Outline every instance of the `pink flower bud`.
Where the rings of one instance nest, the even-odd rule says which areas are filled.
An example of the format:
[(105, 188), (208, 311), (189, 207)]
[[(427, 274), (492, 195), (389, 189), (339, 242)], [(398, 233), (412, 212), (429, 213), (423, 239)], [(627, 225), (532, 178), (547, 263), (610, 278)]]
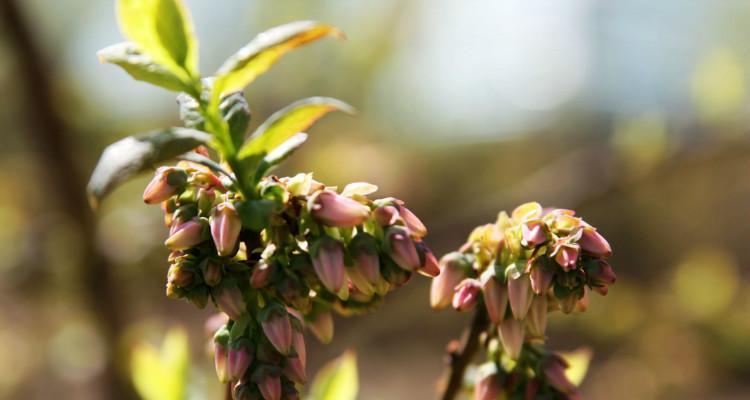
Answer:
[(457, 286), (453, 297), (452, 304), (455, 309), (459, 311), (465, 311), (474, 307), (477, 302), (481, 292), (481, 284), (477, 279), (466, 278)]
[(546, 225), (542, 221), (536, 220), (527, 222), (521, 225), (522, 231), (522, 244), (527, 247), (535, 247), (546, 242), (547, 238)]
[(312, 199), (311, 214), (316, 220), (324, 225), (338, 227), (354, 227), (364, 222), (368, 217), (370, 213), (370, 208), (350, 198), (342, 196), (330, 190), (325, 190), (320, 192)]
[(521, 353), (521, 352), (524, 341), (524, 328), (522, 322), (512, 318), (510, 318), (502, 321), (498, 326), (498, 332), (503, 349), (510, 358), (517, 361)]
[(415, 245), (413, 241), (405, 230), (401, 228), (393, 227), (388, 230), (387, 235), (387, 244), (388, 254), (398, 266), (407, 271), (413, 271), (417, 269), (422, 265)]
[(258, 387), (264, 400), (281, 400), (282, 391), (280, 377), (276, 374), (267, 373), (262, 375), (256, 380), (256, 384)]
[(612, 251), (610, 246), (606, 239), (594, 229), (590, 227), (585, 227), (579, 242), (580, 247), (583, 251), (596, 256), (603, 257), (607, 257), (611, 255)]
[(584, 312), (588, 309), (589, 303), (590, 291), (588, 287), (584, 286), (583, 289), (583, 295), (576, 303), (575, 308), (574, 306), (574, 311), (579, 312)]
[(419, 237), (423, 237), (427, 235), (427, 229), (420, 219), (416, 215), (403, 205), (398, 205), (398, 209), (399, 215), (406, 225), (410, 232), (414, 234)]
[(536, 258), (542, 262), (535, 265), (529, 270), (532, 290), (537, 294), (544, 294), (548, 291), (554, 276), (553, 272), (551, 271), (544, 265), (543, 256)]
[(543, 338), (546, 330), (548, 310), (548, 305), (547, 294), (535, 296), (526, 319), (526, 323), (528, 331), (533, 338)]
[(221, 288), (216, 292), (214, 294), (214, 298), (219, 308), (233, 320), (237, 320), (246, 312), (246, 304), (238, 287), (233, 285), (228, 285)]
[(504, 399), (504, 391), (497, 373), (491, 373), (480, 377), (476, 382), (474, 392), (474, 400), (491, 400)]
[(430, 294), (430, 304), (433, 309), (441, 309), (446, 307), (451, 304), (456, 286), (465, 278), (465, 270), (469, 267), (464, 255), (458, 252), (453, 252), (442, 257), (439, 263), (440, 270), (440, 274), (432, 280)]
[(204, 241), (203, 230), (203, 225), (198, 219), (193, 219), (180, 223), (174, 224), (171, 229), (169, 238), (165, 242), (165, 246), (171, 250), (186, 250)]
[(253, 357), (253, 353), (246, 343), (244, 343), (229, 348), (227, 361), (228, 365), (227, 369), (229, 380), (234, 381), (241, 379), (251, 364)]
[(170, 266), (168, 273), (168, 282), (175, 285), (179, 287), (186, 287), (193, 282), (193, 273), (178, 264), (174, 264)]
[(358, 234), (352, 241), (350, 245), (350, 251), (354, 265), (348, 269), (347, 274), (357, 289), (366, 295), (371, 296), (375, 291), (375, 287), (380, 279), (380, 263), (374, 239), (372, 236), (365, 234)]
[(345, 273), (343, 247), (341, 243), (329, 237), (325, 236), (318, 241), (312, 252), (312, 262), (316, 273), (324, 287), (332, 293), (337, 294), (341, 291), (345, 283)]
[(385, 227), (393, 225), (396, 223), (399, 217), (399, 213), (397, 209), (393, 206), (386, 205), (376, 208), (373, 212), (374, 217), (379, 226)]
[(146, 204), (155, 204), (166, 200), (175, 194), (184, 187), (187, 177), (186, 173), (173, 167), (159, 167), (154, 177), (147, 186), (143, 194), (143, 199)]
[(211, 234), (219, 256), (230, 256), (236, 252), (237, 245), (242, 224), (239, 216), (233, 205), (229, 202), (225, 202), (216, 206), (210, 220)]
[(293, 346), (296, 353), (302, 364), (303, 370), (306, 365), (306, 346), (303, 334), (300, 331), (294, 330), (293, 335)]
[[(508, 303), (508, 294), (505, 286), (496, 280), (494, 273), (486, 272), (482, 274), (482, 281), (484, 300), (488, 315), (491, 321), (496, 325), (501, 323), (504, 317)], [(493, 269), (489, 269), (486, 271), (493, 271)]]
[(592, 289), (596, 291), (602, 295), (606, 295), (608, 292), (608, 286), (615, 283), (616, 279), (616, 275), (610, 264), (603, 260), (596, 260), (586, 264), (586, 273), (588, 278), (588, 282)]
[(528, 274), (523, 274), (516, 278), (508, 277), (508, 295), (510, 307), (514, 318), (518, 320), (524, 319), (531, 305), (533, 293), (531, 286), (531, 281)]
[(276, 312), (271, 312), (265, 320), (261, 322), (263, 332), (270, 342), (278, 352), (284, 355), (288, 355), (292, 344), (292, 327), (288, 316), (284, 310), (284, 313)]
[(273, 271), (273, 264), (268, 264), (265, 260), (261, 260), (253, 269), (251, 276), (250, 282), (252, 287), (256, 289), (266, 287), (268, 284)]
[(332, 316), (330, 312), (322, 312), (317, 315), (315, 319), (306, 321), (306, 325), (321, 343), (330, 343), (332, 339), (334, 331), (334, 324)]
[(428, 246), (421, 242), (418, 242), (416, 246), (419, 254), (423, 260), (422, 264), (419, 270), (418, 270), (420, 274), (430, 277), (435, 277), (439, 275), (440, 271), (438, 261)]
[(553, 253), (556, 261), (565, 271), (569, 271), (576, 268), (579, 252), (579, 245), (562, 243), (555, 246), (557, 247)]
[(542, 370), (547, 383), (556, 389), (563, 393), (569, 394), (577, 391), (575, 385), (569, 381), (565, 374), (565, 370), (568, 366), (566, 362), (558, 356), (554, 355), (549, 357), (542, 362)]
[(222, 266), (214, 260), (208, 260), (204, 267), (203, 274), (204, 282), (209, 286), (214, 286), (218, 284), (221, 280), (222, 276)]
[(306, 383), (307, 379), (305, 367), (299, 357), (288, 357), (285, 359), (284, 370), (284, 374), (296, 383), (301, 384)]
[(221, 383), (225, 383), (229, 382), (228, 363), (228, 350), (226, 346), (215, 342), (214, 349), (214, 356), (215, 368), (218, 378)]
[(570, 292), (563, 297), (557, 299), (560, 306), (561, 311), (566, 314), (568, 314), (574, 311), (579, 299), (577, 292)]

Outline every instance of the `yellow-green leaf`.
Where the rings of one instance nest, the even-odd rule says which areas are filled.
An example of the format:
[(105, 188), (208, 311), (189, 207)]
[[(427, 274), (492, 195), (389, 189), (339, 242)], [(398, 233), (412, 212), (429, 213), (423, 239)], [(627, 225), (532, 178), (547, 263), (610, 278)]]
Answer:
[(336, 99), (323, 97), (315, 97), (297, 101), (275, 113), (259, 126), (239, 151), (239, 159), (250, 157), (259, 154), (267, 154), (296, 134), (304, 131), (328, 112), (335, 111), (343, 111), (351, 114), (356, 111), (349, 105)]
[(312, 384), (310, 395), (307, 400), (354, 400), (358, 392), (358, 376), (356, 360), (356, 354), (352, 351), (348, 351), (340, 357), (326, 364), (317, 374)]
[(558, 354), (568, 363), (568, 367), (565, 371), (566, 376), (574, 385), (579, 386), (585, 377), (593, 354), (590, 348), (583, 347), (573, 351), (567, 352), (559, 352)]
[(180, 77), (185, 83), (190, 83), (198, 77), (197, 68), (197, 40), (195, 39), (190, 15), (181, 0), (118, 0), (118, 18), (121, 29), (126, 37), (138, 45), (141, 50), (153, 58), (156, 63), (160, 64)]
[(342, 31), (334, 27), (313, 21), (297, 21), (270, 29), (258, 35), (249, 43), (228, 59), (217, 71), (214, 86), (214, 98), (218, 98), (220, 95), (242, 90), (259, 76), (265, 72), (283, 55), (293, 49), (331, 34), (337, 37), (343, 37)]
[(105, 63), (109, 63), (117, 65), (124, 69), (127, 73), (137, 80), (144, 81), (174, 91), (180, 92), (186, 90), (185, 86), (178, 76), (161, 65), (156, 63), (149, 55), (143, 53), (134, 42), (125, 42), (106, 47), (97, 53), (100, 62)]
[(139, 343), (133, 348), (131, 360), (131, 376), (137, 392), (143, 400), (184, 400), (186, 396), (186, 388), (189, 359), (189, 352), (187, 336), (183, 329), (172, 329), (167, 334), (160, 349), (145, 343)]

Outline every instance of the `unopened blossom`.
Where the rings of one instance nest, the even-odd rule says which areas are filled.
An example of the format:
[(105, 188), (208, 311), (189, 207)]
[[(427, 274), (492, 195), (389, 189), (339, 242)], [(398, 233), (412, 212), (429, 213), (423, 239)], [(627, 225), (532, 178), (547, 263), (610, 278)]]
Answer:
[(322, 312), (317, 314), (317, 315), (314, 319), (306, 321), (306, 325), (321, 343), (328, 343), (332, 340), (334, 329), (334, 324), (332, 316), (330, 312)]
[(213, 214), (210, 219), (211, 234), (219, 256), (226, 256), (233, 255), (236, 250), (242, 223), (238, 214), (233, 204), (229, 202), (225, 202), (216, 206)]
[(278, 373), (268, 372), (259, 375), (254, 380), (260, 391), (264, 399), (265, 400), (281, 400), (282, 393), (281, 382)]
[(354, 227), (364, 222), (368, 217), (370, 213), (370, 208), (350, 198), (338, 194), (329, 190), (324, 190), (314, 197), (311, 208), (311, 213), (315, 219), (324, 225), (338, 227)]
[(221, 281), (222, 275), (222, 266), (217, 262), (212, 260), (208, 260), (205, 265), (203, 271), (203, 278), (205, 283), (209, 286), (215, 286)]
[(227, 369), (229, 380), (236, 381), (242, 377), (248, 369), (252, 362), (253, 358), (253, 349), (250, 348), (248, 343), (242, 343), (230, 346), (229, 351), (228, 349)]
[(224, 344), (217, 343), (214, 344), (214, 361), (216, 373), (218, 378), (220, 382), (225, 383), (229, 382), (228, 361), (228, 347)]
[(482, 291), (484, 298), (484, 303), (491, 322), (496, 325), (502, 322), (505, 314), (508, 303), (508, 296), (507, 287), (497, 280), (492, 269), (488, 269), (481, 277)]
[(590, 227), (584, 227), (582, 233), (582, 235), (578, 243), (583, 251), (599, 257), (607, 257), (611, 255), (612, 251), (610, 245), (606, 239), (594, 229)]
[(532, 290), (533, 290), (535, 294), (540, 294), (547, 293), (551, 285), (554, 274), (546, 265), (542, 257), (538, 257), (539, 262), (534, 262), (529, 272)]
[(498, 326), (498, 332), (503, 349), (508, 356), (512, 359), (517, 360), (520, 356), (525, 337), (523, 322), (513, 318), (509, 318), (502, 321)]
[(434, 277), (440, 274), (439, 264), (434, 254), (425, 244), (421, 242), (417, 244), (417, 248), (420, 255), (423, 260), (421, 267), (419, 268), (419, 272), (425, 276)]
[(407, 271), (413, 271), (417, 269), (422, 265), (414, 242), (409, 236), (408, 232), (401, 228), (393, 227), (388, 230), (386, 237), (390, 257), (395, 261), (398, 266)]
[(323, 237), (313, 253), (312, 262), (316, 273), (324, 287), (332, 293), (337, 294), (341, 291), (345, 284), (345, 271), (343, 247), (341, 243), (329, 237)]
[(398, 211), (395, 206), (389, 205), (385, 205), (377, 208), (373, 211), (373, 215), (377, 223), (381, 226), (385, 227), (393, 225), (397, 222), (400, 216)]
[(423, 237), (427, 235), (427, 229), (420, 219), (416, 215), (403, 205), (398, 205), (398, 211), (399, 215), (404, 222), (409, 231), (416, 235), (416, 236)]
[(246, 311), (246, 305), (241, 292), (236, 285), (226, 285), (217, 290), (214, 295), (214, 299), (221, 310), (228, 315), (231, 319), (236, 320), (240, 318)]
[(271, 275), (273, 271), (273, 265), (268, 263), (264, 260), (261, 260), (253, 269), (251, 274), (250, 283), (253, 288), (257, 289), (262, 288), (268, 285)]
[(546, 330), (548, 310), (548, 302), (546, 294), (544, 295), (540, 295), (534, 296), (530, 309), (526, 317), (526, 325), (529, 333), (532, 337), (539, 338), (543, 338)]
[(526, 315), (529, 309), (534, 294), (531, 287), (531, 281), (528, 274), (522, 274), (515, 278), (508, 276), (508, 298), (510, 307), (514, 318), (521, 321)]
[(204, 241), (203, 231), (204, 225), (197, 219), (193, 219), (183, 222), (174, 224), (170, 231), (170, 235), (165, 242), (165, 246), (171, 250), (186, 250)]
[(431, 281), (430, 302), (432, 308), (437, 309), (441, 309), (446, 307), (451, 304), (456, 286), (465, 278), (465, 271), (469, 266), (463, 254), (458, 252), (453, 252), (442, 257), (439, 262), (440, 274)]
[(594, 260), (586, 265), (586, 273), (588, 277), (588, 281), (593, 290), (597, 291), (600, 295), (606, 295), (608, 291), (608, 286), (615, 283), (616, 279), (616, 275), (610, 264), (603, 260)]
[(269, 341), (279, 353), (286, 355), (288, 354), (292, 345), (292, 328), (287, 312), (271, 312), (265, 320), (261, 321), (262, 330)]
[(488, 373), (480, 376), (476, 382), (474, 392), (474, 400), (492, 400), (505, 399), (506, 397), (501, 382), (497, 373)]
[(159, 167), (154, 177), (149, 183), (143, 193), (143, 199), (146, 204), (155, 204), (166, 200), (170, 197), (174, 195), (184, 187), (186, 182), (187, 176), (184, 171), (171, 167)]

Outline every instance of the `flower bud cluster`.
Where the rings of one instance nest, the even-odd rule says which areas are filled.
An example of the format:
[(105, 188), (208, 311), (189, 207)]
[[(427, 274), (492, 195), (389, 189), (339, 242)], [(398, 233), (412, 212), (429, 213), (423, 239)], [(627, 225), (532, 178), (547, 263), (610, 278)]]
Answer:
[[(526, 203), (516, 208), (510, 215), (502, 211), (495, 223), (477, 227), (459, 251), (447, 254), (440, 261), (440, 275), (432, 280), (430, 301), (433, 308), (439, 309), (451, 306), (457, 310), (464, 311), (482, 307), (491, 323), (485, 339), (491, 364), (496, 364), (498, 377), (479, 379), (476, 386), (477, 399), (493, 398), (478, 393), (494, 393), (494, 389), (485, 385), (498, 385), (505, 381), (502, 392), (508, 394), (515, 393), (517, 387), (528, 387), (527, 371), (535, 371), (531, 376), (538, 382), (533, 385), (541, 389), (550, 388), (564, 394), (554, 398), (574, 398), (575, 387), (562, 385), (564, 374), (556, 373), (564, 369), (558, 358), (547, 354), (542, 346), (544, 342), (548, 313), (557, 310), (567, 313), (585, 311), (588, 305), (590, 290), (605, 296), (617, 277), (605, 258), (611, 255), (610, 245), (598, 231), (570, 210), (558, 209), (544, 209), (537, 203)], [(526, 384), (518, 386), (521, 379)]]
[(427, 231), (424, 225), (400, 200), (393, 198), (374, 200), (367, 198), (378, 188), (366, 183), (349, 184), (341, 192), (314, 180), (310, 173), (281, 178), (272, 176), (262, 179), (250, 200), (236, 191), (231, 178), (222, 179), (210, 169), (190, 162), (181, 162), (175, 166), (160, 168), (144, 193), (144, 202), (161, 203), (170, 232), (165, 244), (171, 251), (166, 294), (173, 298), (185, 298), (201, 309), (210, 301), (229, 317), (229, 322), (217, 332), (214, 342), (216, 370), (220, 380), (233, 383), (235, 399), (298, 399), (296, 386), (305, 382), (305, 346), (302, 330), (304, 326), (323, 342), (329, 342), (333, 334), (332, 310), (344, 316), (364, 312), (380, 304), (384, 295), (407, 282), (415, 271), (430, 276), (438, 276), (438, 260), (422, 240)]

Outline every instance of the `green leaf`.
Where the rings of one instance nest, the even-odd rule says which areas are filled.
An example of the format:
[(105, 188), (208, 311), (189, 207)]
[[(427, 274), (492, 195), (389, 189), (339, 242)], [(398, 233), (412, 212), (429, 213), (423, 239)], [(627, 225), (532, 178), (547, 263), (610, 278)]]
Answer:
[(189, 351), (187, 335), (183, 329), (172, 329), (167, 334), (160, 349), (145, 343), (139, 343), (133, 348), (130, 367), (132, 379), (137, 392), (144, 400), (182, 400), (186, 399), (187, 377), (189, 358)]
[(219, 107), (222, 117), (227, 123), (234, 145), (238, 148), (242, 143), (246, 134), (250, 119), (250, 113), (249, 106), (244, 96), (240, 91), (229, 95), (222, 99)]
[(112, 191), (115, 187), (137, 174), (154, 166), (156, 164), (174, 158), (207, 142), (212, 137), (207, 133), (191, 129), (179, 128), (171, 128), (166, 130), (152, 132), (137, 137), (129, 136), (110, 145), (104, 150), (90, 179), (87, 188), (92, 207), (96, 207), (102, 198)]
[(311, 390), (308, 400), (354, 400), (358, 392), (358, 375), (356, 361), (356, 354), (352, 351), (348, 351), (340, 357), (326, 364), (317, 374), (312, 384)]
[(118, 0), (118, 20), (124, 35), (136, 44), (157, 63), (162, 65), (180, 77), (187, 85), (192, 83), (198, 78), (197, 67), (197, 41), (194, 36), (191, 18), (187, 10), (181, 0)]
[(342, 33), (339, 29), (313, 21), (298, 21), (272, 28), (258, 35), (249, 43), (228, 59), (217, 71), (214, 92), (215, 98), (223, 94), (240, 91), (269, 69), (281, 56), (298, 47), (328, 35), (343, 37)]
[(341, 111), (351, 114), (355, 112), (354, 108), (340, 100), (324, 97), (313, 97), (297, 101), (271, 115), (265, 122), (259, 126), (240, 150), (238, 154), (240, 160), (256, 154), (267, 154), (296, 134), (304, 131), (324, 115), (332, 111)]
[(258, 166), (256, 172), (256, 181), (259, 181), (262, 176), (274, 167), (282, 162), (304, 144), (308, 137), (307, 133), (297, 133), (286, 141), (268, 153), (262, 160)]
[(101, 50), (97, 54), (100, 62), (114, 64), (120, 66), (130, 75), (135, 79), (156, 85), (172, 91), (185, 91), (186, 87), (179, 77), (161, 65), (156, 63), (151, 57), (145, 54), (139, 49), (137, 45), (131, 42), (125, 42), (109, 46)]
[(275, 209), (275, 204), (272, 200), (259, 199), (255, 200), (251, 200), (241, 201), (235, 204), (236, 209), (241, 219), (243, 226), (254, 231), (260, 231), (270, 225), (271, 216)]

